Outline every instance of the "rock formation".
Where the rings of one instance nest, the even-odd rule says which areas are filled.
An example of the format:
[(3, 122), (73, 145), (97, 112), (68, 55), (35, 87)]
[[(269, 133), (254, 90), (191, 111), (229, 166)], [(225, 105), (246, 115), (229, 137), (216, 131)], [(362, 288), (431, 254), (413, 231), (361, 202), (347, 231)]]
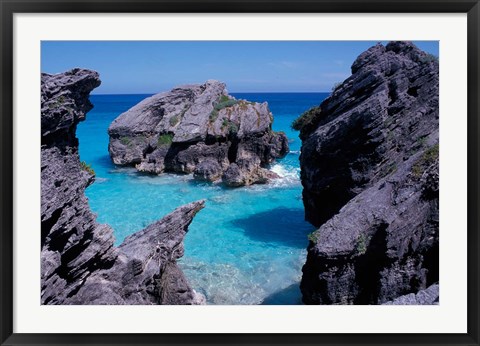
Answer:
[(384, 303), (383, 305), (437, 305), (439, 298), (439, 284), (434, 284), (427, 288), (428, 289), (418, 291), (416, 294), (412, 293), (396, 298), (395, 300)]
[(65, 73), (53, 75), (42, 74), (41, 80), (41, 304), (196, 304), (204, 302), (201, 295), (196, 294), (190, 287), (176, 263), (176, 259), (183, 255), (183, 238), (194, 216), (205, 205), (203, 200), (180, 207), (166, 217), (129, 237), (117, 249), (114, 245), (113, 231), (109, 226), (96, 223), (96, 218), (90, 209), (84, 191), (94, 180), (94, 174), (90, 167), (78, 159), (78, 140), (75, 135), (77, 123), (85, 119), (85, 114), (93, 107), (88, 99), (90, 91), (101, 84), (97, 72), (81, 69), (74, 69)]
[(401, 296), (416, 292), (438, 282), (438, 249), (439, 229), (438, 218), (439, 108), (439, 80), (437, 59), (408, 42), (391, 42), (385, 46), (378, 44), (360, 55), (352, 65), (352, 75), (334, 90), (329, 98), (297, 119), (293, 125), (300, 130), (302, 141), (301, 158), (301, 176), (306, 219), (320, 228), (310, 235), (307, 260), (304, 266), (301, 287), (304, 302), (308, 304), (381, 304)]
[(164, 172), (193, 173), (196, 179), (210, 181), (222, 180), (228, 186), (240, 186), (267, 182), (276, 175), (265, 168), (275, 159), (282, 157), (288, 152), (288, 142), (284, 133), (276, 133), (271, 130), (273, 118), (266, 103), (255, 103), (236, 99), (228, 95), (225, 84), (211, 80), (201, 85), (187, 85), (175, 88), (169, 92), (157, 94), (142, 101), (115, 119), (109, 127), (109, 152), (114, 163), (118, 165), (135, 165), (138, 171), (156, 174)]

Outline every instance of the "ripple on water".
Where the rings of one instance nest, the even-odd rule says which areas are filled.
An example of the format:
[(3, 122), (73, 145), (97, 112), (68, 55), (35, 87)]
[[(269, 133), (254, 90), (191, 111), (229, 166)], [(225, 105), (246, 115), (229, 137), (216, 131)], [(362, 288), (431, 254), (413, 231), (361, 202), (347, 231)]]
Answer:
[[(232, 264), (222, 263), (208, 263), (196, 261), (187, 257), (179, 261), (180, 266), (187, 277), (192, 287), (206, 296), (207, 304), (220, 305), (228, 305), (283, 304), (288, 301), (291, 304), (299, 303), (299, 289), (295, 290), (291, 286), (295, 286), (299, 285), (300, 275), (293, 276), (287, 279), (281, 275), (278, 275), (278, 269), (275, 262), (265, 257), (254, 266), (251, 262), (243, 264), (248, 266), (242, 268)], [(296, 263), (293, 267), (300, 273), (300, 269)], [(287, 265), (292, 263), (284, 263)]]

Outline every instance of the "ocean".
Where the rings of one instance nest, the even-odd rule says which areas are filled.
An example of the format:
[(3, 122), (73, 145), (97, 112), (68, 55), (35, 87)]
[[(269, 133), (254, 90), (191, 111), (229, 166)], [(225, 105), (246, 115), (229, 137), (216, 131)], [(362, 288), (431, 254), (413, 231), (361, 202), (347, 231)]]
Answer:
[(78, 127), (80, 159), (91, 165), (96, 173), (96, 180), (86, 191), (91, 208), (97, 215), (98, 223), (107, 223), (113, 228), (117, 246), (127, 236), (143, 228), (184, 204), (201, 199), (206, 199), (206, 207), (196, 215), (185, 238), (185, 256), (178, 261), (192, 287), (206, 296), (208, 304), (236, 305), (241, 304), (265, 304), (278, 305), (301, 304), (300, 281), (308, 243), (308, 234), (314, 230), (314, 226), (305, 221), (301, 193), (299, 158), (301, 143), (297, 132), (291, 129), (290, 124), (304, 111), (321, 103), (329, 93), (230, 93), (238, 99), (261, 102), (267, 101), (274, 117), (273, 130), (286, 132), (290, 143), (290, 153), (270, 168), (282, 177), (268, 185), (257, 185), (232, 189), (213, 183), (201, 183), (194, 181), (191, 175), (164, 174), (159, 176), (150, 176), (138, 173), (133, 168), (117, 167), (111, 162), (108, 152), (108, 125), (119, 115), (149, 95), (92, 95), (90, 99), (94, 107)]

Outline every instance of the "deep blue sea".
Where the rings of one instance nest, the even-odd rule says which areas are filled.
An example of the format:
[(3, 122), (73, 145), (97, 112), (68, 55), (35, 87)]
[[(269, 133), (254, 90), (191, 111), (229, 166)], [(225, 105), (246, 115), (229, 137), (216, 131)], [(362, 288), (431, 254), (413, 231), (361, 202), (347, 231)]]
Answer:
[(136, 173), (135, 169), (118, 167), (111, 162), (108, 152), (108, 125), (119, 115), (149, 95), (92, 95), (90, 99), (95, 106), (87, 115), (87, 119), (78, 126), (80, 158), (92, 166), (96, 173), (96, 181), (86, 191), (91, 208), (98, 216), (98, 222), (109, 224), (114, 230), (117, 245), (121, 243), (125, 237), (143, 228), (184, 204), (201, 199), (207, 199), (206, 207), (197, 214), (185, 239), (185, 255), (179, 262), (194, 290), (204, 293), (209, 304), (301, 304), (299, 285), (302, 267), (306, 258), (307, 235), (314, 230), (313, 226), (305, 221), (301, 195), (302, 189), (299, 178), (299, 152), (301, 144), (298, 133), (290, 128), (292, 121), (307, 109), (320, 103), (329, 94), (325, 93), (232, 93), (236, 98), (260, 102), (267, 101), (274, 116), (273, 129), (286, 132), (290, 142), (290, 153), (270, 168), (282, 177), (271, 184), (229, 189), (217, 184), (194, 182), (191, 175), (164, 174), (160, 176), (148, 176)]

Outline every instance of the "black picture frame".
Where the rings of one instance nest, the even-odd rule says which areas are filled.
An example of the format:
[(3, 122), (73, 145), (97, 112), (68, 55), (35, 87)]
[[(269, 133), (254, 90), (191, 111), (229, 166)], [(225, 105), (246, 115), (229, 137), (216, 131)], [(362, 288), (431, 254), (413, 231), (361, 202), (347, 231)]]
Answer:
[[(185, 1), (181, 0), (125, 0), (121, 1), (101, 0), (51, 0), (27, 1), (0, 0), (1, 20), (0, 65), (1, 80), (0, 101), (1, 106), (0, 127), (0, 166), (0, 211), (1, 229), (0, 234), (1, 258), (0, 275), (1, 279), (0, 340), (3, 345), (62, 345), (66, 344), (85, 345), (193, 345), (204, 344), (271, 345), (275, 344), (288, 345), (327, 345), (368, 344), (425, 345), (430, 344), (447, 345), (479, 345), (479, 252), (480, 246), (478, 234), (479, 228), (478, 204), (479, 194), (479, 105), (480, 90), (479, 57), (480, 7), (479, 0), (406, 0), (402, 1), (372, 0), (365, 1), (343, 0), (257, 0), (236, 0), (225, 2), (218, 0)], [(261, 13), (434, 13), (467, 13), (468, 18), (468, 200), (468, 332), (464, 334), (19, 334), (13, 333), (13, 198), (13, 72), (13, 17), (15, 13), (133, 13), (156, 12), (165, 13), (184, 12), (207, 13), (225, 13), (229, 12), (244, 13), (254, 12)]]

